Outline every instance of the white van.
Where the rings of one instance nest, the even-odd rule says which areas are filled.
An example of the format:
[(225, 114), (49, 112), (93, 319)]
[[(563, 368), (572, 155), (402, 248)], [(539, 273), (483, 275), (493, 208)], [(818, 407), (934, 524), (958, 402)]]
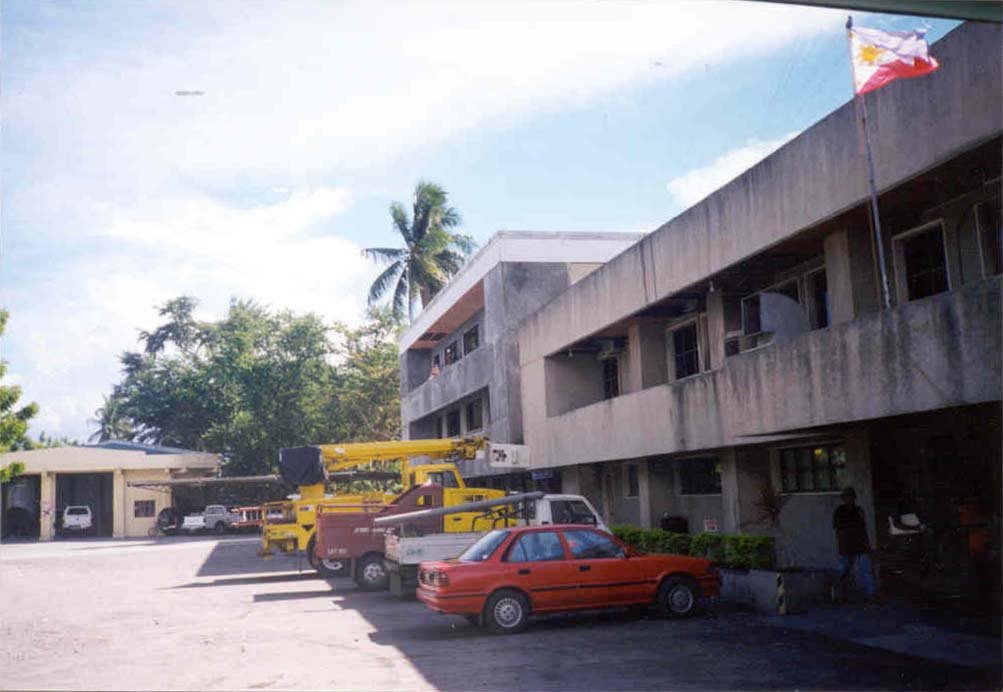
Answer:
[(90, 532), (93, 528), (93, 519), (91, 509), (88, 505), (79, 505), (75, 506), (67, 506), (64, 510), (63, 514), (62, 529), (64, 533), (81, 533)]

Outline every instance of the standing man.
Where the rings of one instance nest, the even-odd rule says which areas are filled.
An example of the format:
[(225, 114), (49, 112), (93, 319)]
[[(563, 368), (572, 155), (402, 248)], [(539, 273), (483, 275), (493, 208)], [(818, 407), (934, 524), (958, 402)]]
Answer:
[(833, 513), (833, 528), (836, 532), (839, 555), (840, 579), (840, 593), (842, 600), (846, 600), (847, 586), (849, 578), (854, 566), (857, 566), (859, 583), (869, 600), (875, 596), (875, 589), (870, 556), (870, 547), (865, 518), (863, 511), (856, 503), (856, 493), (853, 487), (847, 487), (841, 494), (842, 503)]

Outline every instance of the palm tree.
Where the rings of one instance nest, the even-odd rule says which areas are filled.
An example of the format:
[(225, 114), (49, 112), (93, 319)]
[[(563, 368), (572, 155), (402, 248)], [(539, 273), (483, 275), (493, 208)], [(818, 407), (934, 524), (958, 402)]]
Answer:
[(393, 287), (392, 309), (395, 316), (401, 319), (406, 303), (409, 322), (414, 321), (414, 301), (419, 298), (424, 307), (457, 271), (475, 246), (471, 237), (451, 231), (462, 222), (457, 210), (448, 206), (448, 195), (439, 185), (421, 180), (415, 188), (412, 212), (410, 216), (402, 204), (394, 201), (389, 207), (394, 227), (404, 240), (404, 248), (366, 248), (363, 255), (386, 266), (370, 287), (369, 298), (370, 306), (380, 300)]
[(104, 442), (110, 440), (131, 440), (135, 435), (130, 421), (123, 412), (120, 398), (114, 392), (111, 396), (103, 395), (103, 404), (95, 412), (96, 418), (90, 421), (98, 426), (97, 430), (89, 437), (88, 442)]

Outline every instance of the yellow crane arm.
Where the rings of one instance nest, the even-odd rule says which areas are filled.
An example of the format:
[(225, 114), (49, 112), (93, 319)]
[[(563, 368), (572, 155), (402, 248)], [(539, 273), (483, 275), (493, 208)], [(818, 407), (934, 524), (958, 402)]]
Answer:
[(416, 456), (426, 456), (434, 458), (450, 458), (473, 459), (478, 451), (485, 448), (488, 443), (488, 438), (477, 436), (457, 439), (427, 439), (318, 445), (328, 472), (333, 472), (350, 469), (373, 461), (404, 460)]

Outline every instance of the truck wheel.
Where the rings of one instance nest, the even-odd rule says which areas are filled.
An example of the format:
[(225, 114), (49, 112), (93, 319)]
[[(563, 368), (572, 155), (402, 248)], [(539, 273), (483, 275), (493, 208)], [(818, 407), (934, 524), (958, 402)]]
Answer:
[(662, 582), (658, 590), (657, 603), (659, 610), (664, 614), (674, 617), (685, 617), (690, 615), (697, 609), (698, 601), (698, 593), (696, 585), (691, 580), (680, 577), (670, 577)]
[(499, 634), (512, 634), (522, 631), (527, 625), (529, 613), (529, 602), (523, 594), (514, 590), (503, 589), (493, 594), (488, 600), (483, 613), (483, 619), (490, 631)]
[(359, 562), (356, 572), (355, 581), (362, 590), (369, 591), (378, 591), (387, 589), (388, 583), (388, 575), (383, 563), (383, 559), (381, 555), (371, 554), (362, 558)]
[(226, 533), (227, 527), (226, 523), (219, 520), (214, 526), (214, 532), (217, 534), (222, 534)]

